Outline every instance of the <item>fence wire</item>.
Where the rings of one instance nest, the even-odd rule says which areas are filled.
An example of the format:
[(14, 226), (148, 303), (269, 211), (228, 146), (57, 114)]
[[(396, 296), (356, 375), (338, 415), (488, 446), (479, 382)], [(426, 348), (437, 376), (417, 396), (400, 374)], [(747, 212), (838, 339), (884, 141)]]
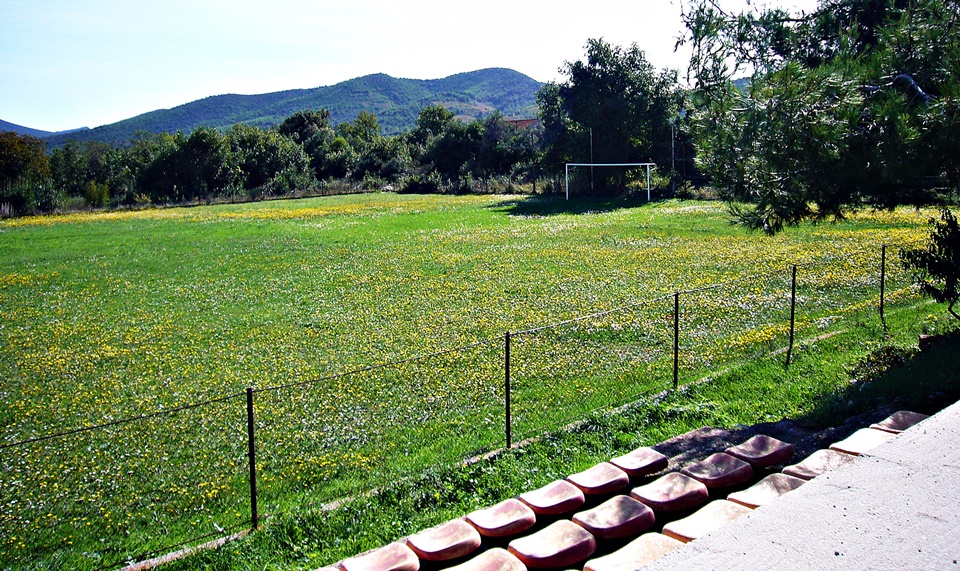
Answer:
[(885, 262), (880, 248), (860, 248), (826, 253), (815, 263), (798, 265), (797, 292), (797, 333), (811, 337), (837, 330), (849, 325), (843, 320), (851, 315), (863, 311), (879, 311), (881, 266), (884, 262), (884, 302), (887, 307), (895, 307), (918, 301), (919, 297), (917, 290), (912, 286), (910, 272), (902, 266), (898, 258), (900, 247), (887, 246)]
[(66, 568), (89, 569), (109, 568), (162, 553), (164, 548), (191, 542), (197, 538), (233, 528), (249, 520), (242, 401), (237, 397), (198, 407), (194, 407), (72, 433), (62, 438), (35, 440), (4, 451), (0, 457), (0, 568)]
[[(675, 345), (682, 382), (713, 372), (723, 366), (770, 350), (778, 343), (785, 343), (788, 334), (789, 282), (782, 272), (768, 272), (712, 286), (678, 292), (678, 300), (672, 295), (651, 299), (596, 314), (522, 332), (515, 335), (511, 367), (513, 372), (514, 426), (521, 436), (533, 434), (583, 416), (596, 410), (625, 403), (640, 395), (667, 389), (673, 385)], [(679, 315), (675, 314), (675, 301), (679, 301)]]
[(377, 487), (390, 480), (419, 472), (424, 465), (461, 459), (498, 445), (503, 439), (503, 350), (500, 343), (492, 340), (451, 351), (331, 377), (321, 383), (257, 392), (256, 399), (258, 474), (261, 504), (267, 513), (302, 503), (328, 502)]
[(614, 401), (619, 401), (630, 395), (646, 391), (662, 383), (666, 370), (667, 357), (672, 354), (672, 316), (666, 326), (666, 301), (660, 300), (635, 305), (622, 309), (517, 334), (512, 338), (511, 355), (511, 392), (514, 430), (521, 436), (529, 435), (544, 427), (553, 426)]

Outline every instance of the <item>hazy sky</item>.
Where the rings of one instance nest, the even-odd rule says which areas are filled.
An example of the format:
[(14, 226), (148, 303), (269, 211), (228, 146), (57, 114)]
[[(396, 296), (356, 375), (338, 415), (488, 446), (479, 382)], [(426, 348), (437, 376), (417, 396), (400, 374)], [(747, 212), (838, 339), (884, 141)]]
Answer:
[[(686, 70), (687, 52), (674, 53), (675, 40), (681, 31), (681, 0), (597, 0), (573, 3), (490, 0), (477, 4), (434, 0), (257, 0), (0, 0), (0, 119), (34, 128), (53, 131), (107, 124), (160, 108), (168, 108), (212, 95), (231, 93), (252, 94), (328, 85), (372, 73), (384, 73), (400, 78), (433, 79), (489, 67), (509, 67), (540, 81), (561, 80), (557, 70), (565, 61), (582, 60), (587, 39), (598, 37), (625, 46), (635, 41), (655, 66)], [(766, 4), (808, 11), (816, 7), (816, 0), (768, 0)], [(723, 6), (739, 12), (750, 0), (719, 0)]]

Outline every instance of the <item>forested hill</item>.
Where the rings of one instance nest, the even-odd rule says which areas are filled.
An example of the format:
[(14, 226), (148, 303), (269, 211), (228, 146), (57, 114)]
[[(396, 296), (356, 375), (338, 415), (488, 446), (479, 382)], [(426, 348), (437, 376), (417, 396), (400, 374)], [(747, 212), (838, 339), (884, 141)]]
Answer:
[(0, 120), (0, 132), (13, 132), (19, 135), (28, 135), (40, 138), (44, 138), (60, 134), (73, 133), (86, 129), (75, 129), (68, 131), (64, 131), (56, 133), (22, 126), (2, 120)]
[(59, 146), (71, 139), (82, 141), (94, 140), (113, 143), (126, 143), (138, 132), (192, 132), (198, 125), (226, 129), (238, 123), (267, 127), (275, 125), (300, 110), (327, 108), (334, 124), (353, 120), (361, 110), (376, 114), (383, 135), (391, 135), (412, 128), (421, 109), (430, 105), (441, 104), (458, 115), (473, 118), (498, 110), (507, 116), (533, 117), (536, 104), (536, 94), (542, 84), (519, 72), (501, 68), (490, 68), (434, 80), (399, 79), (383, 74), (369, 75), (330, 86), (257, 95), (222, 95), (209, 97), (170, 109), (158, 110), (112, 124), (80, 132), (54, 135), (46, 139), (48, 148)]

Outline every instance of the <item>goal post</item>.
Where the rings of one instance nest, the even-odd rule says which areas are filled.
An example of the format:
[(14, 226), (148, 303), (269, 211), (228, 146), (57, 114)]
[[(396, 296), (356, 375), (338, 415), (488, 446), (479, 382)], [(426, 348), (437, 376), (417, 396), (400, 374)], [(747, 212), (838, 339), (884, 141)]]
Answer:
[(650, 178), (650, 168), (657, 165), (654, 163), (565, 163), (565, 183), (566, 199), (569, 200), (569, 173), (570, 167), (646, 167), (647, 183), (647, 198), (649, 203), (651, 199)]

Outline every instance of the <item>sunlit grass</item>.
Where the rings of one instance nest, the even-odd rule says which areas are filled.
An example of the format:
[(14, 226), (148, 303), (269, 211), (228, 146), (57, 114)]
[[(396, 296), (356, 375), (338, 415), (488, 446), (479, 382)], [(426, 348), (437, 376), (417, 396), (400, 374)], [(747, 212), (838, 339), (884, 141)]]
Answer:
[[(634, 308), (515, 336), (513, 350), (514, 431), (525, 436), (672, 384), (673, 295), (681, 294), (681, 383), (784, 346), (787, 336), (791, 263), (799, 266), (797, 332), (806, 337), (840, 329), (871, 314), (879, 299), (879, 244), (916, 245), (924, 239), (929, 211), (866, 212), (842, 223), (793, 228), (772, 239), (731, 226), (721, 204), (704, 202), (633, 203), (494, 196), (437, 197), (378, 194), (239, 205), (53, 216), (0, 221), (0, 446), (216, 398), (215, 404), (66, 437), (2, 449), (0, 566), (95, 568), (244, 524), (248, 519), (245, 387), (255, 387), (263, 512), (337, 499), (433, 464), (453, 461), (503, 444), (503, 336), (633, 303)], [(901, 269), (888, 265), (887, 303), (910, 307), (918, 300)], [(466, 345), (471, 349), (366, 371), (356, 369)]]

